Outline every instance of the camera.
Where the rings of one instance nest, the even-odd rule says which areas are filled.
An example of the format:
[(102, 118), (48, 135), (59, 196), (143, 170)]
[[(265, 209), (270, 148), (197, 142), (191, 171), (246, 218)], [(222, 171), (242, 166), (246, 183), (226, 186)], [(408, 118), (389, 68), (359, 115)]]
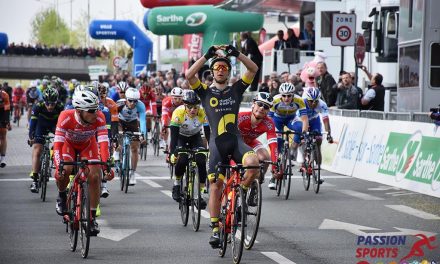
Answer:
[(430, 108), (430, 110), (428, 111), (435, 113), (439, 113), (440, 111), (440, 106), (437, 108)]

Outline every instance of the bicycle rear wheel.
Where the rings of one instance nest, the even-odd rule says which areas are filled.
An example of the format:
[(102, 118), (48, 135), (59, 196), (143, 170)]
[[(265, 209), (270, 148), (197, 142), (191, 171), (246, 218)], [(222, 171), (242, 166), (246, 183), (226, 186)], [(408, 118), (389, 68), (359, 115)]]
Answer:
[(202, 199), (200, 191), (200, 181), (198, 171), (195, 167), (194, 170), (191, 174), (192, 179), (191, 198), (191, 209), (192, 217), (193, 229), (196, 233), (199, 229), (200, 225), (201, 212), (200, 205)]
[(68, 213), (69, 220), (67, 224), (68, 224), (69, 237), (70, 241), (70, 248), (73, 253), (76, 249), (77, 245), (78, 235), (79, 223), (75, 223), (76, 209), (76, 192), (72, 192), (71, 198), (68, 202), (68, 209), (69, 215)]
[(154, 154), (157, 156), (159, 156), (160, 145), (159, 132), (159, 127), (158, 123), (155, 123), (153, 138), (154, 136), (154, 146), (153, 144), (154, 150)]
[[(228, 234), (230, 234), (230, 229), (227, 225), (227, 205), (228, 207), (227, 201), (227, 197), (228, 196), (223, 193), (222, 198), (221, 208), (219, 220), (219, 229), (220, 243), (219, 256), (223, 258), (226, 252), (227, 246), (228, 241), (227, 240)], [(229, 229), (229, 233), (228, 230), (228, 228)]]
[(243, 251), (244, 241), (245, 236), (246, 210), (245, 211), (246, 204), (244, 200), (243, 202), (244, 192), (241, 187), (237, 187), (234, 203), (234, 212), (232, 222), (231, 232), (232, 246), (232, 251), (233, 261), (235, 264), (240, 263)]
[(130, 145), (126, 145), (124, 146), (125, 150), (125, 155), (124, 168), (125, 186), (125, 193), (127, 193), (129, 184), (130, 168), (130, 153), (131, 155)]
[(285, 161), (285, 173), (283, 173), (283, 194), (286, 201), (289, 198), (291, 182), (292, 172), (292, 162), (289, 156), (289, 154), (288, 154), (286, 155), (285, 156), (286, 160)]
[(124, 189), (125, 184), (125, 180), (123, 166), (121, 161), (118, 161), (115, 166), (119, 167), (117, 169), (118, 176), (120, 180), (120, 190), (123, 191)]
[(45, 202), (47, 189), (47, 184), (49, 180), (50, 172), (49, 155), (46, 151), (43, 156), (42, 169), (40, 175), (40, 180), (39, 178), (40, 183), (41, 193), (41, 198), (43, 202)]
[(170, 163), (172, 162), (168, 162), (168, 166), (170, 173), (170, 178), (173, 179), (174, 167), (175, 166)]
[(81, 184), (81, 210), (80, 227), (81, 249), (81, 254), (83, 258), (87, 258), (89, 250), (90, 240), (90, 227), (91, 221), (90, 208), (89, 191), (88, 184), (89, 183), (85, 182)]
[(184, 226), (187, 226), (189, 215), (189, 202), (190, 198), (188, 192), (188, 178), (189, 176), (187, 171), (184, 176), (181, 178), (180, 191), (181, 197), (179, 207), (181, 214), (181, 219)]
[[(261, 216), (262, 198), (262, 191), (260, 183), (256, 180), (254, 180), (249, 187), (248, 198), (252, 188), (256, 193), (255, 198), (251, 202), (252, 204), (247, 203), (246, 209), (246, 234), (244, 242), (244, 247), (249, 250), (252, 248), (257, 236)], [(250, 206), (254, 204), (256, 206)]]
[(320, 175), (320, 163), (319, 165), (317, 161), (318, 159), (317, 154), (317, 150), (315, 149), (312, 154), (312, 158), (311, 163), (313, 175), (313, 188), (316, 194), (317, 192), (318, 194), (320, 187), (320, 180), (321, 182)]
[(309, 159), (309, 154), (305, 154), (304, 157), (304, 165), (301, 169), (301, 172), (303, 181), (303, 185), (305, 190), (308, 191), (310, 186), (310, 174), (308, 173), (309, 171), (309, 163), (310, 157)]

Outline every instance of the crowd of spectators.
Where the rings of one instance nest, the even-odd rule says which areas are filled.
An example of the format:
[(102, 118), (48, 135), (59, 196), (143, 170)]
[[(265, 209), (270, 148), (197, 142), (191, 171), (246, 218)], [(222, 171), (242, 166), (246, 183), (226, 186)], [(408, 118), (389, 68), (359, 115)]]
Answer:
[(22, 44), (24, 43), (16, 44), (13, 41), (7, 48), (5, 52), (6, 55), (13, 55), (36, 56), (52, 56), (75, 57), (82, 57), (99, 58), (109, 59), (109, 52), (104, 46), (95, 48), (96, 47), (81, 47), (75, 48), (69, 45), (53, 46), (55, 45), (49, 46), (42, 44)]

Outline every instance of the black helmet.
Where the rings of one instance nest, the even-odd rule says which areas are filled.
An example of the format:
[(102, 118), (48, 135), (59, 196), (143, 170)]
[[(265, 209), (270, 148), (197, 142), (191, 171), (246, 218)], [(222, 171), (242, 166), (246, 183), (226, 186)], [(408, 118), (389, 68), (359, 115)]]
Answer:
[(183, 96), (183, 101), (185, 104), (194, 105), (200, 104), (200, 100), (193, 90), (186, 90)]
[(212, 70), (213, 67), (216, 62), (222, 61), (226, 63), (229, 69), (229, 71), (230, 71), (232, 67), (231, 66), (231, 61), (226, 57), (216, 57), (211, 60), (209, 68)]
[(49, 103), (53, 103), (57, 102), (58, 98), (58, 92), (55, 88), (49, 87), (43, 93), (43, 98), (44, 102)]

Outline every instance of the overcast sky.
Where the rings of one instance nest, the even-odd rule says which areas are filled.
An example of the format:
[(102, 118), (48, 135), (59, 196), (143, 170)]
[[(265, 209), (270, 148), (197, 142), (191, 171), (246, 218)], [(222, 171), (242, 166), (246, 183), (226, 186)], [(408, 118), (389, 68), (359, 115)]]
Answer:
[[(29, 43), (31, 39), (31, 22), (38, 12), (49, 7), (54, 6), (58, 3), (58, 12), (70, 28), (70, 15), (72, 11), (73, 25), (82, 11), (87, 12), (88, 3), (90, 3), (90, 14), (91, 20), (96, 19), (113, 19), (114, 13), (114, 2), (116, 2), (116, 15), (117, 19), (128, 19), (132, 20), (140, 27), (143, 32), (147, 33), (143, 24), (143, 17), (147, 9), (142, 6), (139, 0), (49, 0), (0, 0), (0, 8), (1, 12), (0, 19), (0, 32), (5, 32), (8, 36), (8, 42), (22, 43)], [(72, 1), (72, 9), (71, 8)]]

